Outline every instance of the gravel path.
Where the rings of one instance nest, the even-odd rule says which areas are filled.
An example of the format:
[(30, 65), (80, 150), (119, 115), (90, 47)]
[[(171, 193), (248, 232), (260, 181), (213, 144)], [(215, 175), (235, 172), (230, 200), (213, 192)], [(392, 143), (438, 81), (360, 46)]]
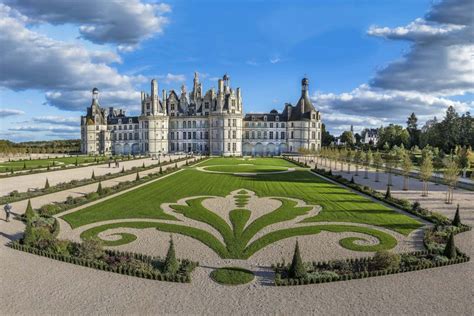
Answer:
[[(66, 312), (73, 315), (94, 314), (227, 314), (271, 314), (378, 315), (382, 314), (397, 315), (472, 315), (474, 311), (472, 303), (474, 296), (474, 266), (472, 262), (422, 271), (351, 281), (293, 287), (278, 287), (268, 286), (271, 276), (267, 270), (248, 263), (240, 263), (244, 267), (249, 267), (257, 273), (256, 280), (246, 285), (231, 287), (218, 285), (209, 278), (209, 274), (215, 266), (211, 264), (195, 270), (191, 284), (178, 284), (141, 279), (92, 269), (61, 262), (13, 250), (3, 245), (11, 239), (19, 238), (24, 228), (22, 223), (15, 220), (9, 223), (0, 220), (0, 297), (2, 301), (2, 314), (62, 314)], [(473, 230), (456, 236), (456, 244), (470, 256), (474, 256)], [(144, 230), (143, 237), (155, 242), (158, 249), (165, 249), (169, 236), (165, 235), (156, 240), (156, 230)], [(473, 205), (474, 200), (468, 193), (463, 209), (462, 217), (465, 223), (474, 225), (474, 219), (468, 206)], [(419, 202), (423, 205), (443, 205), (444, 195), (431, 194), (429, 198)], [(302, 240), (302, 250), (311, 247), (311, 241), (308, 246)], [(183, 250), (177, 247), (177, 255), (184, 255)], [(450, 206), (445, 213), (453, 215)], [(200, 252), (201, 248), (196, 244), (195, 252)], [(176, 240), (187, 237), (175, 235)], [(455, 194), (455, 200), (460, 193), (459, 189)]]
[[(91, 165), (89, 166), (75, 168), (67, 170), (61, 170), (11, 177), (0, 179), (0, 196), (6, 195), (15, 190), (19, 192), (25, 192), (29, 189), (39, 188), (43, 188), (47, 178), (50, 185), (53, 186), (59, 183), (68, 182), (72, 180), (80, 180), (86, 178), (90, 178), (93, 171), (96, 176), (104, 175), (111, 172), (113, 174), (121, 172), (123, 166), (127, 171), (133, 167), (141, 167), (144, 162), (146, 166), (157, 163), (157, 160), (153, 160), (150, 158), (143, 158), (134, 160), (119, 162), (119, 168), (111, 167), (109, 169), (108, 164)], [(169, 156), (165, 157), (166, 158), (161, 157), (161, 161), (169, 160)], [(174, 156), (172, 157), (176, 158), (179, 156)]]

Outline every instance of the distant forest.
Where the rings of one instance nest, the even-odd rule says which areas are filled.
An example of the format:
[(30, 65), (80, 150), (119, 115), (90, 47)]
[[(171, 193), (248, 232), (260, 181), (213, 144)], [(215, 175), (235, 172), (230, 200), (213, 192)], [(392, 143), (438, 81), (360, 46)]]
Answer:
[(15, 143), (8, 140), (0, 139), (0, 153), (5, 154), (20, 154), (43, 153), (54, 153), (71, 154), (75, 154), (80, 152), (80, 139), (70, 140), (62, 140), (40, 141), (35, 141), (23, 142)]

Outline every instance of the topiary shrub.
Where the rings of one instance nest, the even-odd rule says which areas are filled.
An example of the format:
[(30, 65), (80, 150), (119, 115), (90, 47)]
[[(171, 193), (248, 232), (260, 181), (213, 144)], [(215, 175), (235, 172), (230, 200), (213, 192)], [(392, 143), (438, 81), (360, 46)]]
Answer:
[(174, 244), (172, 237), (173, 236), (170, 236), (169, 247), (164, 264), (164, 268), (163, 269), (164, 273), (169, 274), (174, 274), (178, 271), (179, 267), (179, 264), (176, 258)]
[(140, 176), (138, 171), (137, 170), (136, 177), (135, 181), (139, 181), (140, 180)]
[(457, 204), (456, 212), (452, 222), (453, 227), (454, 226), (459, 227), (461, 226), (461, 222), (459, 210), (459, 204)]
[(36, 214), (32, 207), (31, 202), (31, 200), (28, 200), (28, 202), (25, 213), (25, 217), (27, 222), (31, 222), (36, 216)]
[(302, 261), (302, 259), (300, 253), (298, 241), (296, 241), (294, 253), (292, 261), (288, 272), (290, 278), (295, 278), (297, 279), (305, 277), (307, 273), (306, 269)]
[(390, 199), (391, 197), (391, 189), (389, 188), (392, 188), (388, 185), (387, 184), (387, 188), (384, 198), (386, 199)]
[(446, 246), (443, 252), (443, 255), (448, 258), (451, 259), (452, 259), (456, 258), (457, 254), (457, 253), (454, 241), (454, 235), (452, 232), (449, 236)]
[(103, 195), (104, 192), (102, 187), (101, 182), (99, 182), (98, 187), (96, 192), (99, 196)]
[(50, 185), (47, 177), (46, 180), (45, 184), (44, 189), (49, 189), (50, 187)]
[(401, 259), (400, 255), (384, 250), (376, 252), (376, 253), (370, 263), (370, 267), (374, 270), (379, 270), (398, 269), (400, 266)]

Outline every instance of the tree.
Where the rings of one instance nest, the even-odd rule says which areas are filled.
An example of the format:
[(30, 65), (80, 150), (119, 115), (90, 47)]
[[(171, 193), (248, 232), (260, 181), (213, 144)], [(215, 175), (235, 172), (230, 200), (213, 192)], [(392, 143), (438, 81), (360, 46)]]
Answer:
[(467, 170), (469, 167), (470, 163), (469, 159), (470, 153), (470, 148), (466, 146), (462, 147), (458, 145), (456, 151), (458, 163), (463, 173), (462, 177), (466, 178), (466, 174)]
[(451, 233), (448, 238), (448, 240), (444, 250), (443, 255), (450, 259), (454, 259), (457, 255), (457, 253), (454, 240), (454, 235), (455, 234)]
[(99, 196), (103, 195), (104, 192), (102, 187), (101, 182), (99, 182), (98, 187), (96, 193), (97, 191), (97, 194), (101, 195)]
[(419, 144), (419, 135), (420, 131), (418, 128), (417, 122), (418, 120), (414, 112), (408, 117), (407, 122), (407, 130), (410, 136), (410, 149), (414, 146), (418, 146)]
[(457, 163), (455, 159), (451, 158), (445, 159), (444, 179), (446, 183), (448, 186), (448, 190), (446, 196), (446, 203), (450, 205), (453, 201), (453, 192), (458, 180), (460, 170)]
[(170, 274), (174, 274), (178, 271), (179, 267), (179, 264), (176, 258), (175, 249), (173, 240), (171, 235), (170, 237), (169, 246), (165, 260), (164, 265), (164, 269), (162, 270), (166, 273)]
[(356, 171), (355, 176), (358, 176), (359, 174), (358, 175), (359, 167), (360, 162), (361, 164), (362, 158), (362, 151), (360, 150), (356, 150), (354, 156), (354, 164), (355, 162)]
[(350, 173), (351, 165), (352, 160), (354, 156), (352, 151), (351, 149), (347, 149), (346, 153), (346, 157), (345, 158), (347, 162), (347, 172)]
[(370, 149), (366, 151), (364, 157), (365, 173), (364, 178), (367, 179), (368, 179), (368, 170), (371, 163), (373, 159), (372, 151)]
[(404, 177), (404, 181), (403, 190), (407, 191), (408, 189), (408, 187), (409, 175), (412, 169), (413, 165), (409, 152), (407, 150), (403, 150), (402, 163), (402, 172)]
[(387, 181), (387, 185), (390, 186), (392, 185), (392, 170), (395, 166), (396, 158), (396, 152), (395, 150), (391, 150), (386, 153), (385, 152), (384, 158), (385, 166), (388, 176)]
[(324, 123), (321, 126), (321, 140), (322, 146), (328, 146), (332, 144), (335, 140), (335, 137), (328, 132)]
[(385, 197), (383, 198), (387, 199), (391, 198), (391, 186), (387, 184), (387, 188), (386, 190)]
[(454, 226), (459, 227), (461, 226), (461, 222), (459, 210), (459, 204), (457, 204), (457, 206), (454, 218), (453, 217), (452, 224)]
[(422, 155), (422, 160), (420, 166), (420, 178), (423, 182), (422, 196), (428, 196), (428, 181), (431, 179), (433, 170), (432, 156), (431, 151), (427, 150), (423, 150)]
[(375, 181), (375, 182), (379, 182), (379, 171), (383, 163), (383, 159), (381, 153), (377, 150), (373, 157), (373, 162), (376, 170)]
[(350, 131), (345, 131), (341, 134), (340, 138), (341, 142), (348, 146), (352, 147), (354, 144), (354, 137), (352, 132)]
[(303, 278), (305, 277), (307, 272), (302, 260), (300, 253), (300, 251), (298, 241), (296, 241), (293, 258), (289, 269), (289, 277), (298, 279)]
[(125, 170), (123, 165), (121, 172), (121, 173), (125, 173)]
[(47, 177), (46, 180), (45, 184), (44, 189), (48, 189), (50, 186), (48, 179)]
[(33, 220), (36, 215), (36, 214), (32, 207), (31, 201), (29, 198), (25, 212), (25, 217), (27, 222), (31, 222)]

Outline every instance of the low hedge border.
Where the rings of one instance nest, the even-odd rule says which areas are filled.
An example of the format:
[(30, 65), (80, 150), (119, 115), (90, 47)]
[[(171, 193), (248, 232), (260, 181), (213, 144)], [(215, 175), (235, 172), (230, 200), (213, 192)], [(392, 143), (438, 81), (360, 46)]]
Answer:
[[(274, 265), (271, 266), (276, 272), (274, 281), (276, 286), (288, 286), (312, 284), (326, 283), (330, 282), (343, 281), (388, 275), (422, 270), (456, 264), (463, 263), (470, 261), (470, 257), (460, 252), (456, 258), (441, 262), (433, 262), (415, 266), (403, 268), (369, 271), (356, 272), (342, 275), (316, 278), (303, 278), (299, 279), (287, 278), (282, 279), (280, 275), (277, 271), (279, 267)], [(416, 255), (429, 254), (432, 252), (426, 251), (418, 251), (416, 252), (399, 254), (402, 255)], [(363, 261), (368, 261), (372, 259), (372, 257), (366, 257), (362, 258), (357, 258), (347, 259), (344, 261), (353, 262), (358, 260)], [(313, 265), (322, 265), (327, 262), (319, 262)]]
[[(57, 167), (50, 168), (49, 170), (44, 168), (45, 167), (39, 168), (26, 169), (16, 170), (20, 172), (14, 172), (12, 175), (11, 172), (5, 172), (0, 174), (0, 178), (6, 178), (25, 175), (51, 172), (61, 170), (66, 170), (84, 167), (94, 165), (100, 165), (109, 163), (105, 160), (101, 161), (90, 163), (85, 163), (67, 167), (64, 165)], [(134, 158), (126, 159), (125, 156), (119, 160), (120, 162), (140, 159), (147, 158), (143, 156), (139, 156)]]
[[(183, 283), (191, 283), (191, 278), (190, 271), (187, 271), (172, 275), (156, 271), (150, 272), (137, 269), (118, 267), (110, 267), (105, 263), (72, 256), (67, 256), (56, 254), (20, 244), (18, 241), (14, 241), (7, 244), (7, 246), (13, 249), (45, 257), (56, 260), (83, 266), (86, 267), (111, 272), (137, 277), (154, 280), (163, 281)], [(132, 253), (126, 253), (127, 254), (132, 256), (136, 259), (142, 260), (143, 258), (147, 257), (151, 260), (156, 258), (140, 254)], [(120, 252), (112, 250), (105, 250), (109, 254), (125, 254), (124, 252)], [(192, 269), (200, 264), (197, 262), (189, 262), (193, 265)]]
[[(83, 205), (110, 195), (115, 194), (124, 190), (129, 189), (137, 185), (145, 183), (159, 178), (176, 171), (182, 167), (172, 167), (165, 170), (161, 173), (153, 173), (143, 177), (137, 180), (122, 182), (113, 187), (105, 188), (104, 189), (105, 192), (101, 195), (97, 194), (96, 192), (92, 192), (84, 196), (81, 196), (74, 198), (70, 196), (65, 202), (57, 203), (53, 203), (44, 205), (39, 208), (35, 209), (39, 214), (43, 215), (55, 215), (63, 212), (70, 209)], [(189, 158), (192, 159), (196, 159), (196, 160), (183, 167), (191, 166), (198, 163), (207, 158), (202, 156), (201, 158)], [(50, 206), (55, 211), (48, 211), (47, 214), (41, 210)], [(175, 160), (174, 162), (166, 164), (167, 165), (174, 163), (178, 163)]]
[(13, 191), (9, 195), (0, 197), (0, 204), (3, 204), (15, 202), (57, 192), (78, 187), (112, 179), (131, 174), (138, 172), (144, 171), (162, 166), (168, 165), (172, 163), (180, 162), (187, 159), (192, 159), (193, 157), (185, 157), (177, 159), (150, 165), (145, 167), (134, 167), (124, 172), (120, 172), (113, 174), (109, 173), (101, 176), (95, 176), (95, 179), (89, 178), (90, 179), (75, 180), (65, 183), (60, 183), (54, 186), (50, 186), (48, 189), (43, 188), (36, 191), (25, 192), (21, 192), (16, 194), (12, 196)]

